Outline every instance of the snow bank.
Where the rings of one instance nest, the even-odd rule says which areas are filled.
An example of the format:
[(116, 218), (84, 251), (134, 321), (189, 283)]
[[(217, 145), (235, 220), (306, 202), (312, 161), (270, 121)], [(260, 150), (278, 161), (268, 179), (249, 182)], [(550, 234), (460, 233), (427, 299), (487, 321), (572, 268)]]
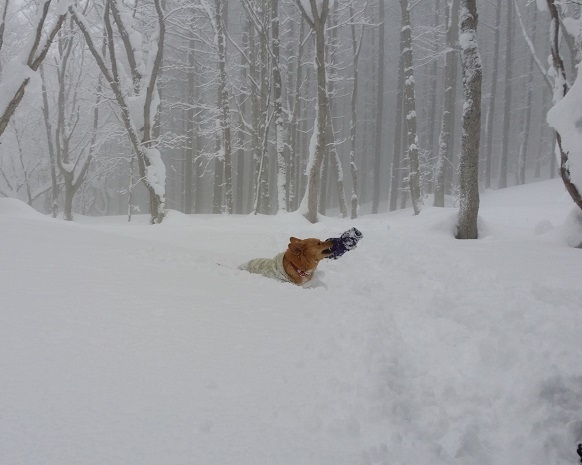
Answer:
[(45, 217), (40, 213), (35, 210), (26, 203), (14, 198), (0, 198), (0, 216), (3, 216), (13, 218), (28, 218), (41, 219)]
[[(569, 247), (558, 234), (572, 208), (560, 180), (483, 194), (480, 214), (490, 233), (482, 240), (456, 241), (452, 232), (456, 209), (427, 208), (416, 217), (408, 210), (347, 221), (326, 217), (312, 225), (298, 214), (270, 216), (184, 215), (171, 211), (163, 225), (129, 224), (109, 218), (83, 223), (23, 219), (8, 210), (29, 211), (21, 202), (0, 200), (0, 282), (3, 288), (0, 315), (0, 463), (13, 465), (112, 464), (135, 465), (181, 464), (294, 465), (466, 464), (513, 465), (573, 464), (577, 462), (576, 447), (582, 440), (582, 403), (580, 251)], [(236, 270), (236, 266), (252, 258), (273, 256), (284, 249), (290, 236), (332, 238), (354, 225), (365, 234), (356, 249), (319, 265), (321, 287), (305, 289)], [(534, 232), (542, 221), (556, 226), (547, 232)]]

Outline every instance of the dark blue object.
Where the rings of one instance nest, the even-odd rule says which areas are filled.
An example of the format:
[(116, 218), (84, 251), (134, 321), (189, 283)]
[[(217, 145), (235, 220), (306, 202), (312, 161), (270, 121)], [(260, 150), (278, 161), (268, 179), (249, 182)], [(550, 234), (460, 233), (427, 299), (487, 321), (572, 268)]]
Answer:
[(354, 249), (357, 245), (358, 241), (363, 237), (363, 234), (357, 229), (354, 227), (349, 230), (345, 232), (338, 238), (328, 238), (327, 241), (331, 241), (333, 243), (332, 250), (332, 254), (326, 258), (330, 259), (337, 259), (345, 253), (350, 250)]
[(578, 444), (577, 452), (580, 457), (580, 460), (582, 464), (582, 444)]

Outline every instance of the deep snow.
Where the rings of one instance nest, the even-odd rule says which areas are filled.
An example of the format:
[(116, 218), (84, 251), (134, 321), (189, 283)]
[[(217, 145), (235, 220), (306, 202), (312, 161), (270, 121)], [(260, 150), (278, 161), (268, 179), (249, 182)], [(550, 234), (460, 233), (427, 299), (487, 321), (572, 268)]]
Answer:
[[(172, 211), (162, 225), (150, 226), (144, 216), (127, 225), (124, 218), (78, 218), (74, 224), (44, 217), (16, 200), (0, 198), (0, 465), (301, 465), (452, 464), (541, 465), (577, 463), (576, 444), (582, 441), (582, 250), (567, 246), (582, 242), (579, 216), (559, 179), (482, 195), (480, 241), (456, 241), (452, 235), (457, 210), (426, 208), (415, 218), (410, 210), (364, 217), (355, 221), (327, 218), (313, 226), (296, 214), (265, 216), (188, 216)], [(322, 287), (304, 289), (234, 269), (251, 258), (273, 256), (285, 248), (289, 236), (328, 238), (354, 226), (365, 233), (356, 250), (320, 264)]]

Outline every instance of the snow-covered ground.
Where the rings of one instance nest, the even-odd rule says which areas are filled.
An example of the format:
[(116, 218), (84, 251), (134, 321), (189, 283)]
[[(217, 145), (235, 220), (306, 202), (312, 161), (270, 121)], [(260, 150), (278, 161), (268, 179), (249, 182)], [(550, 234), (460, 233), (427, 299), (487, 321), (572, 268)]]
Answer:
[[(0, 465), (436, 465), (445, 464), (548, 465), (577, 463), (576, 446), (582, 439), (582, 250), (567, 245), (582, 242), (582, 230), (573, 219), (575, 209), (559, 180), (483, 194), (479, 241), (457, 241), (451, 236), (457, 210), (426, 207), (417, 218), (407, 211), (364, 217), (355, 221), (327, 218), (313, 226), (296, 214), (274, 216), (187, 216), (172, 211), (163, 225), (149, 226), (144, 216), (127, 225), (124, 218), (79, 218), (75, 224), (44, 217), (15, 200), (0, 198)], [(236, 270), (236, 266), (252, 258), (273, 256), (285, 248), (290, 236), (328, 238), (354, 226), (365, 234), (357, 249), (320, 265), (324, 286), (305, 289)]]

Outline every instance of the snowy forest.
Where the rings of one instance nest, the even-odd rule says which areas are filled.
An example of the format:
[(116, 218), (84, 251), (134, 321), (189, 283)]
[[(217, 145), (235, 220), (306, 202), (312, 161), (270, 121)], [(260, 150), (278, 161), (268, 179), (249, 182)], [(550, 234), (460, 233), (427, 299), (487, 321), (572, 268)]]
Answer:
[[(302, 209), (313, 223), (318, 213), (354, 218), (363, 213), (380, 213), (412, 206), (417, 214), (424, 203), (438, 206), (462, 204), (468, 189), (498, 189), (561, 175), (568, 185), (568, 150), (562, 150), (562, 164), (555, 155), (556, 134), (546, 121), (548, 110), (564, 96), (574, 80), (582, 48), (581, 5), (570, 0), (488, 0), (479, 2), (454, 0), (317, 0), (273, 1), (243, 0), (103, 0), (97, 1), (5, 0), (1, 6), (0, 59), (2, 78), (0, 168), (0, 196), (18, 198), (42, 212), (72, 220), (75, 213), (94, 216), (151, 213), (152, 222), (162, 222), (166, 208), (188, 213), (272, 213)], [(464, 156), (475, 159), (470, 181), (463, 178)], [(568, 190), (579, 203), (578, 190), (572, 184)], [(475, 126), (464, 142), (465, 126)], [(480, 93), (466, 98), (471, 86)], [(475, 105), (472, 117), (466, 107)]]

